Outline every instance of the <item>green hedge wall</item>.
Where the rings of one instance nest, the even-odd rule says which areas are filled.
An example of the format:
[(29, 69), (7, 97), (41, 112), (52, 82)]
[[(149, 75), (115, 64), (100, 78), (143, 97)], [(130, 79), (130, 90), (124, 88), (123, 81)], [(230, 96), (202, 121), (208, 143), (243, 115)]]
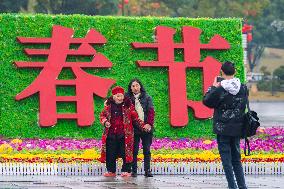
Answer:
[[(59, 120), (56, 126), (49, 128), (40, 128), (37, 123), (39, 100), (37, 94), (20, 101), (14, 101), (15, 96), (33, 82), (41, 70), (32, 69), (18, 69), (13, 65), (13, 61), (43, 61), (47, 58), (37, 57), (29, 58), (22, 49), (35, 46), (31, 45), (21, 45), (16, 40), (16, 36), (29, 37), (50, 37), (52, 25), (59, 25), (75, 29), (75, 37), (84, 37), (90, 28), (94, 28), (107, 38), (107, 43), (103, 46), (95, 46), (96, 50), (104, 54), (113, 64), (112, 69), (85, 69), (86, 72), (103, 77), (116, 79), (116, 85), (127, 87), (128, 83), (132, 78), (137, 77), (141, 79), (148, 93), (152, 96), (156, 112), (155, 127), (156, 127), (155, 136), (176, 138), (181, 137), (187, 137), (196, 138), (201, 137), (212, 138), (212, 120), (197, 120), (193, 118), (193, 112), (189, 108), (189, 124), (183, 128), (172, 128), (169, 124), (168, 81), (168, 71), (164, 68), (140, 68), (135, 64), (135, 60), (155, 60), (157, 55), (155, 50), (132, 49), (131, 42), (153, 42), (155, 27), (159, 25), (169, 26), (178, 30), (174, 41), (181, 42), (181, 27), (186, 25), (197, 27), (202, 29), (201, 41), (206, 44), (214, 34), (221, 34), (230, 44), (232, 49), (223, 51), (202, 51), (202, 60), (209, 55), (221, 61), (229, 60), (237, 63), (237, 75), (244, 83), (243, 52), (241, 34), (241, 19), (229, 18), (220, 19), (200, 18), (196, 19), (184, 18), (127, 17), (68, 15), (48, 15), (0, 14), (0, 92), (1, 98), (0, 135), (9, 138), (19, 137), (24, 138), (55, 138), (59, 137), (80, 138), (100, 138), (102, 131), (102, 127), (99, 122), (99, 114), (103, 107), (104, 99), (95, 96), (95, 123), (89, 128), (78, 128), (75, 120)], [(197, 69), (187, 70), (188, 99), (202, 100), (202, 71)], [(75, 105), (63, 103), (58, 105), (58, 112), (75, 112)], [(75, 91), (71, 88), (58, 88), (57, 95), (71, 95)], [(58, 78), (72, 78), (71, 70), (63, 70)], [(182, 53), (177, 50), (176, 55), (176, 61), (182, 61)], [(69, 58), (73, 60), (82, 61), (82, 58)], [(43, 49), (49, 47), (42, 45)]]

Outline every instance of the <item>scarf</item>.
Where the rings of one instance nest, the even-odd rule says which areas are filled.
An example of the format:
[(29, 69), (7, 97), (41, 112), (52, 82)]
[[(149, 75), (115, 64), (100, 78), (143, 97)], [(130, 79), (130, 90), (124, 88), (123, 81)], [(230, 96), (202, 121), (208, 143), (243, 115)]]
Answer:
[(141, 94), (142, 93), (137, 93), (139, 94), (133, 94), (135, 99), (135, 109), (138, 114), (139, 119), (143, 121), (144, 121), (144, 113), (143, 108), (139, 100), (139, 98)]

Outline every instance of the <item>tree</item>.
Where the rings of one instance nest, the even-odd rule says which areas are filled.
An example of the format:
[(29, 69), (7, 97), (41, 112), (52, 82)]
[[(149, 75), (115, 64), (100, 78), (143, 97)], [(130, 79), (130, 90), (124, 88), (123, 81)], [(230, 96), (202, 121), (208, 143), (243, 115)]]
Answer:
[(283, 80), (284, 82), (284, 66), (280, 66), (279, 68), (275, 69), (274, 73), (273, 71), (274, 75), (275, 76), (280, 80)]
[(42, 13), (63, 14), (77, 14), (98, 15), (107, 15), (116, 14), (118, 10), (118, 1), (116, 0), (107, 0), (103, 1), (97, 0), (37, 0), (37, 4), (35, 8), (37, 13), (38, 12)]
[(262, 66), (260, 69), (261, 73), (265, 74), (264, 75), (264, 76), (268, 76), (272, 74), (268, 71), (266, 66)]
[(173, 12), (172, 14), (173, 9), (169, 7), (163, 2), (156, 0), (131, 0), (127, 6), (128, 11), (128, 15), (141, 16), (169, 16), (173, 14)]
[(16, 1), (16, 4), (15, 1), (9, 0), (1, 0), (0, 3), (0, 12), (5, 12), (16, 13), (20, 11), (22, 9), (27, 9), (28, 0), (24, 0)]
[(118, 0), (103, 0), (105, 1), (97, 0), (16, 0), (0, 0), (0, 12), (10, 12), (17, 13), (15, 12), (34, 13), (60, 14), (77, 14), (98, 15), (115, 15), (118, 10)]
[[(277, 7), (280, 11), (273, 12), (273, 9), (276, 9), (275, 5), (279, 4), (281, 0), (275, 0), (279, 2), (270, 3), (270, 1), (268, 0), (254, 1), (256, 0), (210, 0), (212, 1), (204, 0), (184, 0), (178, 1), (162, 0), (167, 6), (174, 9), (174, 16), (199, 17), (239, 17), (244, 18), (245, 22), (255, 25), (254, 34), (254, 38), (253, 42), (248, 44), (248, 58), (250, 70), (252, 70), (259, 61), (266, 45), (262, 44), (264, 39), (262, 33), (268, 33), (263, 29), (257, 29), (260, 27), (255, 24), (264, 25), (268, 25), (264, 22), (262, 20), (274, 14), (274, 16), (279, 15), (282, 10), (283, 2), (281, 6)], [(271, 36), (267, 37), (265, 34), (267, 40), (271, 43)], [(182, 2), (184, 6), (179, 6)], [(275, 25), (280, 26), (276, 22)], [(268, 22), (269, 26), (271, 22)], [(284, 29), (284, 22), (283, 27)]]
[(253, 41), (249, 44), (248, 49), (249, 63), (251, 70), (258, 64), (261, 57), (264, 51), (265, 47), (278, 48), (284, 48), (284, 21), (283, 23), (284, 15), (283, 16), (284, 8), (284, 0), (271, 0), (267, 7), (264, 8), (263, 12), (260, 16), (248, 18), (248, 22), (254, 25), (253, 34)]
[(268, 4), (269, 0), (256, 1), (254, 0), (197, 0), (181, 0), (177, 1), (167, 0), (159, 0), (162, 2), (169, 8), (173, 9), (173, 13), (171, 16), (199, 17), (214, 17), (212, 18), (221, 17), (253, 17), (261, 14), (263, 10)]

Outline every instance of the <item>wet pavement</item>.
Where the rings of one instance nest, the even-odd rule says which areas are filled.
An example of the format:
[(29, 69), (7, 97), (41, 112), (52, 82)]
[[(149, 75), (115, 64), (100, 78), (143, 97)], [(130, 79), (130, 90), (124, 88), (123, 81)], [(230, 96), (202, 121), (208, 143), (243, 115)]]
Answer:
[(256, 102), (250, 102), (250, 108), (258, 113), (260, 119), (260, 123), (262, 127), (268, 127), (277, 126), (284, 127), (284, 101), (276, 102), (258, 102), (254, 101)]
[[(119, 176), (115, 178), (105, 178), (102, 176), (0, 176), (0, 189), (71, 189), (88, 189), (92, 188), (97, 189), (150, 189), (154, 188), (161, 189), (172, 189), (176, 188), (181, 189), (216, 189), (227, 188), (225, 177), (224, 175), (166, 175), (156, 175), (152, 178), (146, 178), (140, 174), (137, 178), (123, 178)], [(284, 176), (270, 175), (246, 175), (246, 180), (248, 188), (260, 188), (265, 189), (284, 188)]]

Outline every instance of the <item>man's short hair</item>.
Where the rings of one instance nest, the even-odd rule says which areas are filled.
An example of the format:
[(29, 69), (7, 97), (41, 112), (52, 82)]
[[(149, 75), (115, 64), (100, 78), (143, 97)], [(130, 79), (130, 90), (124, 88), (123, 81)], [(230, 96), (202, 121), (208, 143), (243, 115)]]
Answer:
[(227, 61), (223, 63), (221, 69), (224, 73), (226, 75), (231, 76), (235, 74), (235, 67), (234, 63), (230, 62), (231, 61)]

